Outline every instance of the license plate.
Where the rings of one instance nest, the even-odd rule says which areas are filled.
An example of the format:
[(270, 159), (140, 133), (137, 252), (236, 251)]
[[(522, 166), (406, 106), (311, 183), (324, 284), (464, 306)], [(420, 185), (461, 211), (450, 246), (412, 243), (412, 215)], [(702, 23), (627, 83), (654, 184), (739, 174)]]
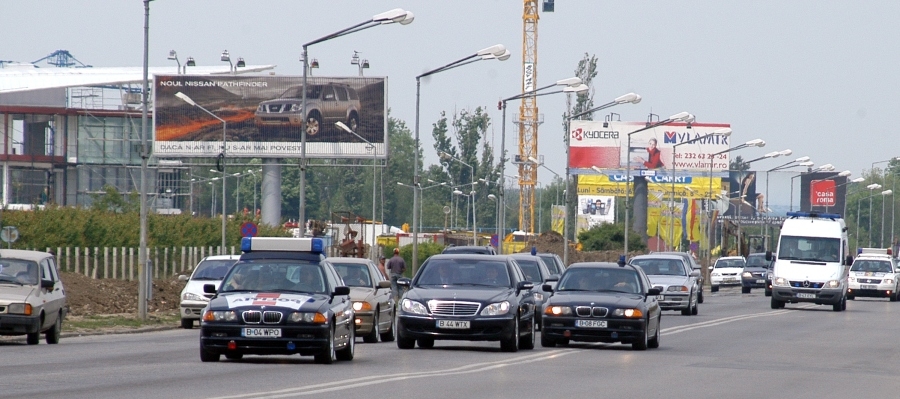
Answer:
[(281, 328), (244, 328), (242, 332), (242, 336), (246, 337), (263, 338), (281, 338)]
[(455, 329), (470, 329), (470, 321), (450, 320), (436, 320), (436, 328)]
[(663, 295), (658, 295), (657, 298), (657, 300), (665, 300), (665, 296)]
[(764, 284), (765, 282), (765, 280), (756, 280), (756, 283), (759, 284)]
[(875, 285), (862, 285), (861, 284), (860, 289), (867, 290), (876, 290), (877, 288), (877, 286)]
[(725, 278), (724, 281), (729, 282), (737, 282), (737, 279), (735, 278)]
[(575, 320), (575, 327), (596, 328), (607, 328), (607, 321), (603, 320)]
[(797, 297), (799, 298), (810, 299), (814, 299), (816, 298), (816, 294), (812, 293), (797, 293)]

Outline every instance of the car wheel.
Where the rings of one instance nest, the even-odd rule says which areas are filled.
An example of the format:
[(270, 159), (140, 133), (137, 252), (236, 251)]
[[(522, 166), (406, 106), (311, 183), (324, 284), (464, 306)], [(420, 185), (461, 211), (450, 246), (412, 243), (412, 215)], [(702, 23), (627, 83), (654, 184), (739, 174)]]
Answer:
[(517, 352), (519, 349), (519, 326), (520, 320), (518, 316), (513, 320), (513, 332), (509, 337), (501, 339), (501, 350), (505, 352)]
[(417, 340), (417, 342), (418, 346), (423, 349), (431, 349), (434, 347), (434, 343), (435, 343), (434, 339), (428, 338), (421, 338)]
[(785, 306), (785, 302), (780, 301), (775, 299), (773, 296), (771, 299), (771, 308), (774, 309), (783, 309)]
[(58, 344), (60, 339), (61, 331), (61, 321), (62, 315), (58, 314), (55, 322), (52, 328), (45, 333), (45, 340), (47, 344)]
[(718, 292), (719, 290), (719, 286), (717, 285), (713, 285), (710, 290), (712, 291), (710, 292)]
[(686, 316), (690, 315), (691, 313), (691, 307), (689, 304), (688, 308), (682, 309), (681, 310), (681, 315)]
[(335, 343), (334, 340), (335, 329), (332, 325), (328, 339), (328, 348), (326, 348), (324, 352), (315, 355), (314, 358), (315, 362), (321, 364), (333, 364), (336, 359)]
[(192, 329), (194, 324), (192, 319), (186, 319), (182, 318), (181, 321), (181, 328), (186, 329)]
[(201, 362), (218, 362), (220, 359), (220, 354), (216, 353), (206, 350), (201, 343), (200, 348), (200, 356)]
[(704, 301), (702, 287), (701, 285), (700, 290), (698, 293), (698, 303), (701, 303), (701, 305)]
[(28, 333), (26, 337), (26, 341), (28, 345), (35, 345), (39, 344), (40, 336), (40, 332), (36, 332), (34, 333)]
[(658, 348), (660, 343), (660, 339), (661, 319), (661, 314), (658, 319), (658, 323), (655, 334), (653, 338), (649, 339), (648, 343), (648, 347), (651, 348)]
[(405, 338), (401, 337), (397, 337), (397, 345), (399, 349), (412, 349), (415, 347), (415, 343), (416, 343), (415, 339)]
[(898, 300), (898, 296), (896, 292), (889, 296), (889, 301), (894, 302)]
[(556, 346), (557, 342), (553, 339), (546, 335), (544, 331), (542, 329), (541, 336), (541, 346), (545, 348), (552, 348)]
[(751, 287), (742, 287), (742, 294), (747, 294), (751, 293)]
[(394, 319), (395, 318), (391, 317), (391, 322), (387, 331), (383, 333), (381, 333), (381, 341), (383, 342), (387, 342), (394, 341), (395, 339), (395, 324)]
[(764, 292), (764, 294), (766, 297), (770, 297), (772, 295), (772, 291), (770, 289), (766, 288)]
[(348, 117), (347, 124), (350, 129), (354, 132), (358, 132), (359, 124), (359, 118), (358, 114), (354, 112)]
[(694, 303), (693, 308), (692, 306), (690, 315), (694, 316), (698, 315), (699, 311), (699, 307), (697, 303)]
[(225, 358), (231, 360), (240, 360), (243, 358), (243, 354), (239, 353), (227, 353), (226, 355), (225, 353)]
[(849, 295), (848, 293), (847, 298), (849, 300), (855, 300), (855, 296), (853, 295)]
[[(349, 331), (349, 337), (347, 345), (343, 349), (336, 351), (336, 359), (344, 361), (349, 361), (353, 360), (355, 352), (355, 328), (352, 326), (350, 326)], [(377, 332), (377, 327), (372, 329)]]
[(535, 345), (535, 323), (533, 319), (530, 323), (530, 333), (525, 336), (519, 338), (519, 346), (521, 349), (525, 349), (529, 350), (534, 349)]
[(377, 343), (379, 338), (378, 330), (379, 328), (379, 320), (378, 316), (380, 310), (376, 309), (373, 316), (373, 323), (371, 332), (362, 337), (365, 343)]
[(308, 136), (313, 136), (317, 135), (321, 132), (323, 128), (323, 124), (322, 119), (318, 112), (312, 112), (307, 118), (307, 122), (306, 131)]
[(645, 350), (648, 348), (649, 340), (648, 334), (649, 324), (649, 318), (646, 323), (641, 337), (637, 338), (632, 344), (632, 350)]

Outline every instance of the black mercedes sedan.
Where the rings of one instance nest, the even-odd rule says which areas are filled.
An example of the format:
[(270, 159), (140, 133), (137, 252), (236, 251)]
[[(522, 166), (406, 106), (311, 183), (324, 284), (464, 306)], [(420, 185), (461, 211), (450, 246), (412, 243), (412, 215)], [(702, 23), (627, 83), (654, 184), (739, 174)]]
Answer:
[(212, 284), (204, 285), (204, 292), (216, 294), (201, 315), (200, 356), (202, 362), (216, 362), (223, 354), (227, 359), (238, 360), (245, 355), (289, 355), (314, 356), (315, 363), (330, 364), (337, 360), (352, 360), (354, 356), (355, 337), (354, 312), (349, 295), (350, 291), (332, 265), (323, 261), (323, 241), (318, 238), (253, 238), (243, 238), (241, 257), (228, 272), (218, 289)]
[(613, 342), (630, 343), (635, 351), (658, 347), (660, 342), (660, 330), (661, 310), (657, 300), (660, 290), (651, 287), (650, 281), (641, 268), (625, 264), (622, 259), (619, 264), (603, 262), (584, 262), (570, 265), (563, 274), (555, 288), (546, 283), (543, 288), (554, 291), (544, 305), (541, 341), (542, 347), (553, 347), (558, 344), (566, 345), (571, 341), (594, 342)]
[(502, 351), (515, 352), (521, 349), (533, 349), (535, 341), (535, 303), (531, 291), (535, 284), (527, 280), (519, 265), (510, 256), (465, 254), (442, 254), (432, 256), (424, 263), (412, 279), (400, 279), (397, 283), (409, 289), (401, 298), (397, 320), (397, 344), (400, 349), (411, 349), (418, 343), (419, 348), (431, 348), (437, 340), (500, 341)]

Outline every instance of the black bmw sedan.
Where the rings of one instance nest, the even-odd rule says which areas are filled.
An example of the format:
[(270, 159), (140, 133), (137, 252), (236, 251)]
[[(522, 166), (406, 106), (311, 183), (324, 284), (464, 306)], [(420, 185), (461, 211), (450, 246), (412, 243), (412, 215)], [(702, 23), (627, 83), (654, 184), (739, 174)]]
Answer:
[(520, 349), (533, 349), (535, 340), (535, 305), (531, 290), (535, 285), (527, 279), (516, 261), (508, 256), (464, 254), (443, 254), (430, 257), (420, 268), (413, 279), (399, 279), (398, 284), (409, 288), (401, 299), (397, 319), (397, 344), (400, 349), (411, 349), (418, 343), (419, 348), (431, 348), (437, 340), (500, 341), (502, 351), (514, 352)]
[(657, 300), (659, 290), (651, 287), (649, 279), (640, 268), (625, 264), (623, 260), (620, 264), (601, 262), (588, 262), (571, 264), (566, 270), (555, 288), (545, 283), (544, 289), (553, 291), (544, 306), (541, 340), (542, 347), (553, 347), (558, 344), (567, 345), (570, 341), (630, 343), (635, 350), (659, 347), (661, 310)]

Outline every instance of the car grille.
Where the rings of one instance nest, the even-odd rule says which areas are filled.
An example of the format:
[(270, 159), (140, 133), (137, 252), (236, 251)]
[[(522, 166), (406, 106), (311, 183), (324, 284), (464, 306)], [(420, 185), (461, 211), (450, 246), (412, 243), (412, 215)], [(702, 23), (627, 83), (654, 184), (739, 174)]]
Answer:
[(820, 288), (825, 284), (821, 282), (798, 281), (790, 281), (790, 285), (793, 287), (798, 288), (816, 288), (816, 289)]
[(276, 112), (281, 112), (282, 105), (280, 104), (270, 104), (272, 105), (268, 105), (268, 111), (271, 112), (278, 113)]
[(734, 276), (738, 274), (739, 273), (723, 273), (720, 275), (725, 276)]
[(608, 308), (603, 307), (576, 306), (576, 315), (580, 317), (606, 317), (608, 313)]
[(446, 301), (438, 301), (434, 300), (428, 302), (429, 309), (433, 315), (444, 316), (472, 316), (476, 315), (480, 307), (480, 303), (468, 302)]
[(253, 310), (249, 311), (245, 311), (242, 313), (242, 317), (245, 323), (252, 324), (277, 324), (281, 322), (283, 315), (281, 312), (275, 311), (266, 311), (264, 312)]
[(759, 272), (753, 272), (750, 274), (754, 277), (758, 277), (761, 278), (765, 276), (765, 273)]
[(883, 281), (880, 279), (863, 279), (861, 278), (857, 280), (859, 283), (874, 284), (879, 284)]

